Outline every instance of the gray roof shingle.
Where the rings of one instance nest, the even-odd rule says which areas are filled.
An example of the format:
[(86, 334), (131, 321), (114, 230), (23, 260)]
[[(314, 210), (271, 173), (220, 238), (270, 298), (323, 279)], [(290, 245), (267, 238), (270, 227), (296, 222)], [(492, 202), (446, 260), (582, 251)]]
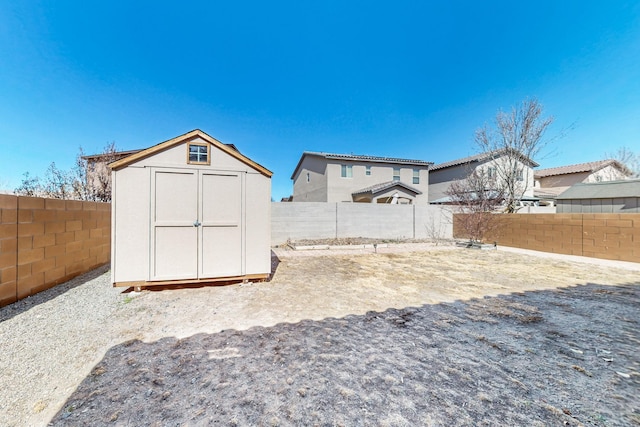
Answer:
[(634, 179), (630, 180), (625, 180), (590, 183), (579, 183), (574, 185), (558, 196), (557, 200), (597, 199), (621, 198), (630, 197), (640, 197), (640, 179)]

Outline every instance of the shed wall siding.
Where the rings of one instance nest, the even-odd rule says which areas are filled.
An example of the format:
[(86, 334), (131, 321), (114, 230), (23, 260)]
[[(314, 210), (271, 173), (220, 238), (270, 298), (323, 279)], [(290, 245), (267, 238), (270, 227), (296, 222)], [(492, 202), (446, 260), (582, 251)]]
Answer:
[(271, 245), (271, 204), (270, 200), (271, 184), (269, 179), (259, 174), (247, 174), (246, 181), (246, 274), (254, 274), (269, 273), (271, 270), (271, 258), (269, 249)]
[(149, 271), (149, 248), (150, 198), (150, 168), (142, 168), (134, 166), (130, 166), (113, 173), (112, 180), (114, 188), (113, 211), (113, 232), (112, 239), (114, 247), (113, 251), (112, 278), (113, 282), (132, 281), (142, 281), (148, 279)]
[(640, 197), (628, 197), (626, 198), (598, 199), (570, 199), (557, 201), (557, 213), (640, 213)]

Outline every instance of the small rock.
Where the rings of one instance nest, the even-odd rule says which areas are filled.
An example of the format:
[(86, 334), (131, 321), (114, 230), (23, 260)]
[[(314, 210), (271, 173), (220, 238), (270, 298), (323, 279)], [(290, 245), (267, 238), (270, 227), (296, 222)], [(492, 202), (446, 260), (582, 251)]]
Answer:
[(616, 371), (617, 374), (622, 377), (628, 379), (630, 378), (630, 375), (628, 374)]

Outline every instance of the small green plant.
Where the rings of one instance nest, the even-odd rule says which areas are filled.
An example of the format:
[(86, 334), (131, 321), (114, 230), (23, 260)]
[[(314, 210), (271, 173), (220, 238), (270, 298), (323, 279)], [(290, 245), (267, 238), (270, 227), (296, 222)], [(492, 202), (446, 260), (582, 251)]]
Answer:
[(130, 296), (127, 295), (123, 300), (123, 304), (127, 304), (131, 302), (134, 298)]

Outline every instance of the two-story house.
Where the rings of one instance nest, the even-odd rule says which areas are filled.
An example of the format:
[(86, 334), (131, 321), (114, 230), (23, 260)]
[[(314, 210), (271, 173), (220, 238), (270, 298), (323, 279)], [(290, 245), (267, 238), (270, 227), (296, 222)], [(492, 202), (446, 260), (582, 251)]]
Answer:
[(534, 191), (535, 195), (541, 198), (548, 198), (552, 199), (562, 193), (575, 184), (580, 183), (593, 183), (628, 179), (633, 173), (623, 164), (616, 160), (610, 159), (598, 161), (557, 167), (537, 170), (534, 175), (535, 177), (535, 186)]
[(500, 152), (483, 153), (442, 163), (431, 166), (429, 173), (429, 194), (431, 203), (446, 203), (449, 199), (447, 192), (453, 182), (464, 180), (476, 170), (483, 169), (488, 177), (499, 179), (498, 168), (504, 169), (504, 162), (512, 163), (515, 170), (515, 175), (523, 191), (523, 199), (533, 199), (534, 177), (533, 168), (539, 166), (536, 162), (522, 155), (515, 156), (506, 154), (501, 150)]
[(291, 177), (293, 181), (293, 202), (351, 202), (428, 205), (429, 177), (429, 168), (433, 163), (427, 161), (374, 156), (317, 152), (303, 152), (301, 157)]

